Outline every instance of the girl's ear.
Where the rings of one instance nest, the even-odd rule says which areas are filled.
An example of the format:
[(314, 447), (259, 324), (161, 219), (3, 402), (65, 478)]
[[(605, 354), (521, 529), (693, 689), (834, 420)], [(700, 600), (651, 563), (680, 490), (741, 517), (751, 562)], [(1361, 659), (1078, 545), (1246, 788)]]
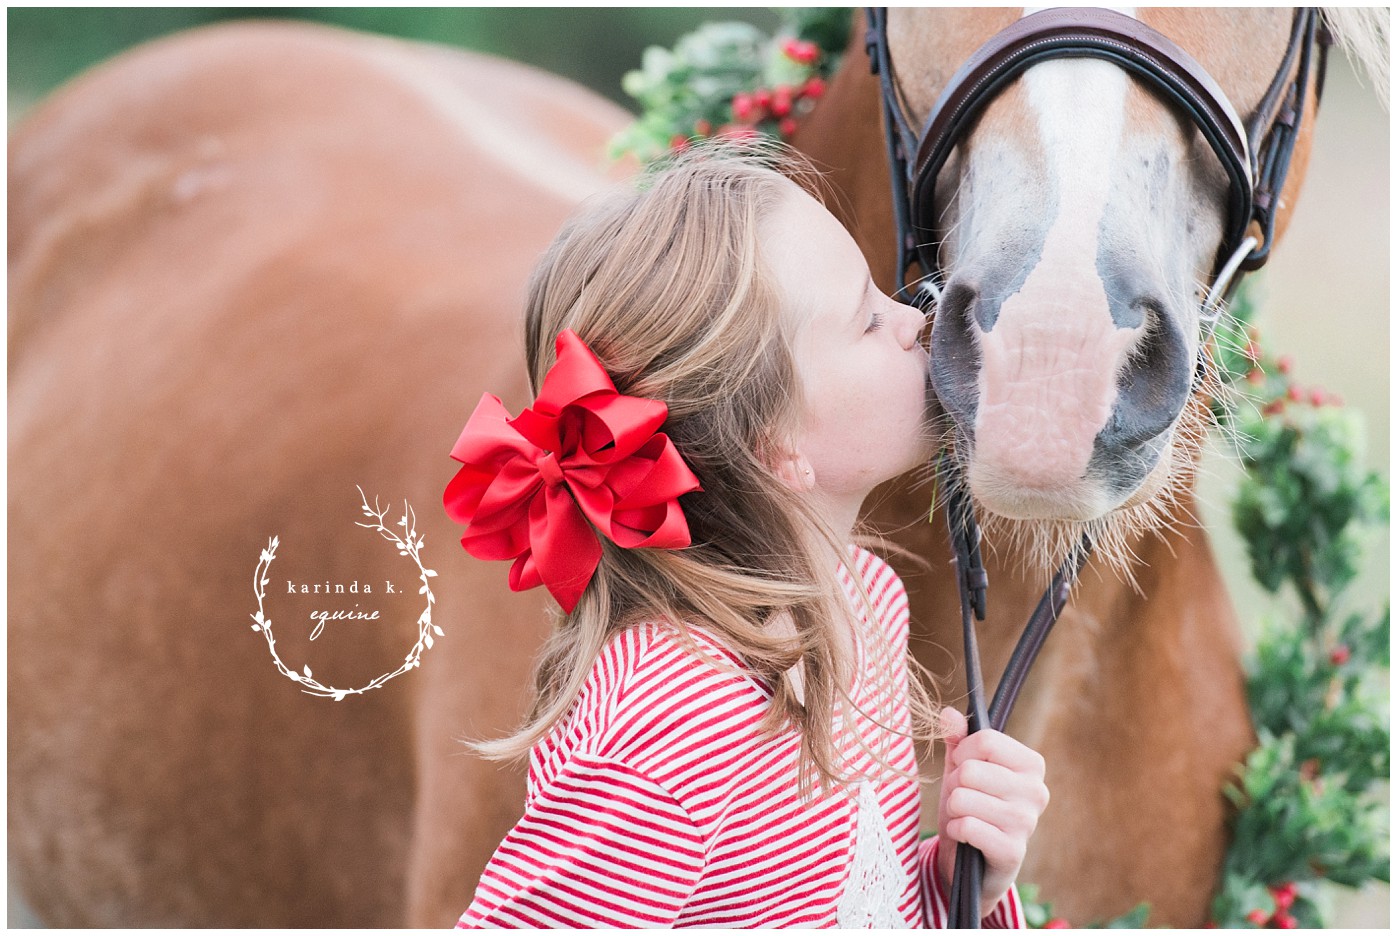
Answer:
[(804, 456), (798, 453), (784, 455), (776, 462), (775, 469), (777, 477), (790, 489), (797, 492), (804, 492), (813, 489), (815, 482), (813, 469)]

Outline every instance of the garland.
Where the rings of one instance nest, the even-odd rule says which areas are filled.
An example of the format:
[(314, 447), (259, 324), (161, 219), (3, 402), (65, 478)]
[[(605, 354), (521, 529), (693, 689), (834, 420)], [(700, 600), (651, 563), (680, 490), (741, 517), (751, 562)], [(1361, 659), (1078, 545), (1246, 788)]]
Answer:
[(775, 38), (750, 24), (739, 22), (708, 23), (680, 39), (673, 50), (650, 46), (642, 55), (642, 67), (623, 76), (623, 90), (640, 103), (641, 117), (612, 141), (612, 158), (631, 153), (644, 165), (695, 140), (712, 137), (741, 138), (760, 135), (788, 141), (797, 129), (799, 119), (809, 113), (825, 92), (827, 79), (835, 72), (850, 35), (851, 11), (847, 8), (787, 8), (782, 10), (784, 26)]
[(1362, 423), (1335, 395), (1295, 383), (1289, 358), (1264, 352), (1252, 322), (1254, 308), (1243, 290), (1214, 342), (1218, 366), (1240, 392), (1237, 406), (1217, 408), (1222, 425), (1236, 441), (1246, 474), (1232, 504), (1233, 523), (1246, 542), (1254, 578), (1272, 595), (1293, 594), (1299, 611), (1267, 618), (1248, 664), (1247, 690), (1259, 743), (1225, 793), (1236, 808), (1221, 888), (1212, 906), (1213, 918), (1221, 926), (1322, 927), (1319, 883), (1326, 880), (1350, 887), (1389, 878), (1387, 804), (1378, 791), (1390, 776), (1390, 736), (1386, 698), (1390, 610), (1352, 609), (1343, 597), (1357, 573), (1364, 531), (1389, 520), (1388, 484), (1361, 466)]
[[(1219, 424), (1235, 444), (1246, 474), (1233, 501), (1233, 521), (1246, 543), (1254, 577), (1272, 595), (1294, 594), (1300, 612), (1267, 616), (1246, 667), (1248, 697), (1259, 742), (1223, 793), (1235, 808), (1220, 888), (1212, 904), (1210, 927), (1322, 927), (1325, 914), (1322, 881), (1356, 888), (1370, 880), (1389, 881), (1388, 812), (1380, 791), (1390, 775), (1390, 732), (1387, 716), (1389, 611), (1352, 610), (1342, 598), (1356, 574), (1363, 530), (1388, 521), (1388, 484), (1360, 466), (1362, 423), (1334, 395), (1294, 383), (1290, 359), (1264, 352), (1252, 321), (1253, 309), (1244, 288), (1214, 333), (1213, 360), (1233, 392), (1213, 405)], [(627, 74), (622, 86), (641, 106), (641, 118), (613, 141), (613, 155), (634, 154), (644, 164), (703, 137), (765, 135), (787, 140), (823, 93), (849, 38), (849, 8), (783, 9), (783, 27), (772, 37), (745, 23), (711, 23), (680, 39), (674, 50), (647, 48), (641, 70)], [(1067, 928), (1027, 883), (1020, 888), (1028, 924), (1036, 928)], [(1139, 928), (1147, 923), (1148, 905), (1144, 904), (1103, 925), (1109, 928)]]

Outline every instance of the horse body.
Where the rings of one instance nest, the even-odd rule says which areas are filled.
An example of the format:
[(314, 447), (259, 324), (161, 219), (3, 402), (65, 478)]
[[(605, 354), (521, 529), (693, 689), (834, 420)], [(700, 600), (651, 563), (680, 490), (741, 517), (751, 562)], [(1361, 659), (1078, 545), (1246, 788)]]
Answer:
[[(11, 144), (10, 369), (10, 843), (23, 896), (50, 925), (448, 925), (461, 910), (493, 848), (520, 813), (522, 773), (459, 754), (456, 736), (497, 737), (520, 718), (530, 660), (547, 627), (541, 595), (507, 593), (503, 566), (469, 561), (436, 503), (452, 469), (444, 454), (483, 389), (499, 393), (513, 412), (527, 400), (519, 327), (526, 272), (566, 215), (606, 179), (595, 156), (627, 115), (568, 83), (483, 57), (304, 27), (240, 26), (195, 31), (130, 54), (67, 87), (17, 128)], [(1220, 784), (1251, 742), (1231, 610), (1184, 486), (1166, 528), (1122, 537), (1139, 590), (1090, 565), (1021, 700), (1010, 730), (1046, 754), (1052, 796), (1023, 873), (1075, 921), (1111, 914), (1151, 899), (1157, 922), (1201, 923), (1225, 843)], [(270, 588), (351, 568), (370, 581), (402, 576), (402, 559), (357, 527), (355, 487), (415, 504), (445, 634), (417, 671), (366, 697), (305, 701), (270, 664), (262, 638), (236, 624), (255, 607), (249, 575), (268, 535), (282, 540)], [(856, 37), (844, 68), (796, 138), (842, 192), (836, 204), (885, 290), (892, 282), (889, 190), (874, 83)], [(959, 655), (956, 593), (944, 566), (945, 526), (924, 523), (928, 489), (890, 488), (878, 516), (933, 569), (901, 568), (914, 596), (914, 649), (942, 676)], [(414, 604), (402, 602), (382, 625), (314, 645), (278, 620), (280, 652), (342, 685), (364, 685), (412, 645)], [(897, 22), (898, 62), (918, 95), (934, 95), (941, 61), (958, 61), (1018, 11), (926, 11)], [(981, 642), (987, 681), (994, 682), (1043, 583), (1031, 551), (1005, 539), (986, 556), (994, 587)], [(962, 207), (960, 250), (972, 253), (971, 229), (995, 236), (993, 190), (967, 184), (962, 164), (950, 191), (987, 193)], [(1012, 96), (986, 118), (1014, 128)]]
[[(193, 32), (123, 58), (70, 85), (18, 127), (10, 148), (10, 525), (10, 847), (24, 897), (49, 925), (443, 925), (464, 907), (491, 848), (518, 817), (523, 774), (460, 755), (456, 735), (498, 736), (521, 718), (531, 656), (546, 627), (542, 596), (509, 594), (501, 567), (468, 560), (439, 504), (451, 468), (446, 456), (467, 412), (487, 387), (515, 410), (528, 399), (520, 315), (528, 269), (580, 198), (607, 183), (600, 151), (628, 115), (564, 81), (503, 61), (308, 27), (243, 25)], [(362, 519), (356, 488), (415, 506), (445, 633), (420, 668), (361, 698), (309, 700), (274, 669), (261, 636), (249, 630), (256, 551), (280, 535), (268, 602), (283, 657), (340, 686), (360, 686), (397, 665), (416, 639), (416, 604), (393, 605), (383, 621), (307, 642), (307, 628), (292, 619), (282, 584), (353, 575), (369, 582), (407, 577), (400, 556), (351, 521)]]

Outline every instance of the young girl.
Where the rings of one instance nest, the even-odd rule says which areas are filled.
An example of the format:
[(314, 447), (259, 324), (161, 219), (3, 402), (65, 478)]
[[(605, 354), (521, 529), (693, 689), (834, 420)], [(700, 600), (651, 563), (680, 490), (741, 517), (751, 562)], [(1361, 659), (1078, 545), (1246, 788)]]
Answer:
[[(508, 739), (472, 746), (489, 757), (530, 755), (525, 813), (490, 861), (459, 927), (899, 927), (944, 926), (955, 842), (969, 842), (986, 854), (982, 901), (986, 926), (1023, 926), (1013, 882), (1047, 796), (1040, 755), (990, 729), (966, 738), (964, 716), (933, 705), (920, 679), (908, 680), (908, 598), (889, 565), (852, 542), (860, 506), (875, 485), (926, 463), (930, 453), (928, 357), (920, 342), (924, 315), (881, 294), (845, 228), (791, 177), (806, 178), (791, 156), (708, 148), (680, 158), (628, 190), (597, 198), (563, 228), (533, 275), (527, 306), (526, 355), (538, 401), (514, 420), (487, 394), (451, 454), (465, 464), (446, 492), (447, 511), (469, 526), (462, 545), (481, 558), (512, 559), (511, 586), (546, 585), (565, 610), (538, 663), (536, 700), (525, 726)], [(943, 737), (948, 748), (936, 837), (921, 841), (915, 737)], [(780, 155), (785, 174), (763, 167)]]

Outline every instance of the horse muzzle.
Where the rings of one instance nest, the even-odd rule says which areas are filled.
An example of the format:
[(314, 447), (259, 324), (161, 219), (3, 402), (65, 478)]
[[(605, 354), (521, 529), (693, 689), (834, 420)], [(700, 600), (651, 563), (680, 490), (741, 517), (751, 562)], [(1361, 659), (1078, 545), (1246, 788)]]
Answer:
[(1141, 491), (1157, 487), (1157, 471), (1173, 463), (1165, 457), (1193, 386), (1194, 348), (1180, 324), (1180, 315), (1154, 296), (1115, 289), (1095, 275), (1040, 277), (1034, 271), (1013, 295), (981, 293), (970, 276), (953, 275), (941, 299), (932, 333), (932, 382), (943, 407), (955, 424), (960, 459), (976, 501), (984, 508), (1011, 519), (1094, 520), (1138, 499)]

